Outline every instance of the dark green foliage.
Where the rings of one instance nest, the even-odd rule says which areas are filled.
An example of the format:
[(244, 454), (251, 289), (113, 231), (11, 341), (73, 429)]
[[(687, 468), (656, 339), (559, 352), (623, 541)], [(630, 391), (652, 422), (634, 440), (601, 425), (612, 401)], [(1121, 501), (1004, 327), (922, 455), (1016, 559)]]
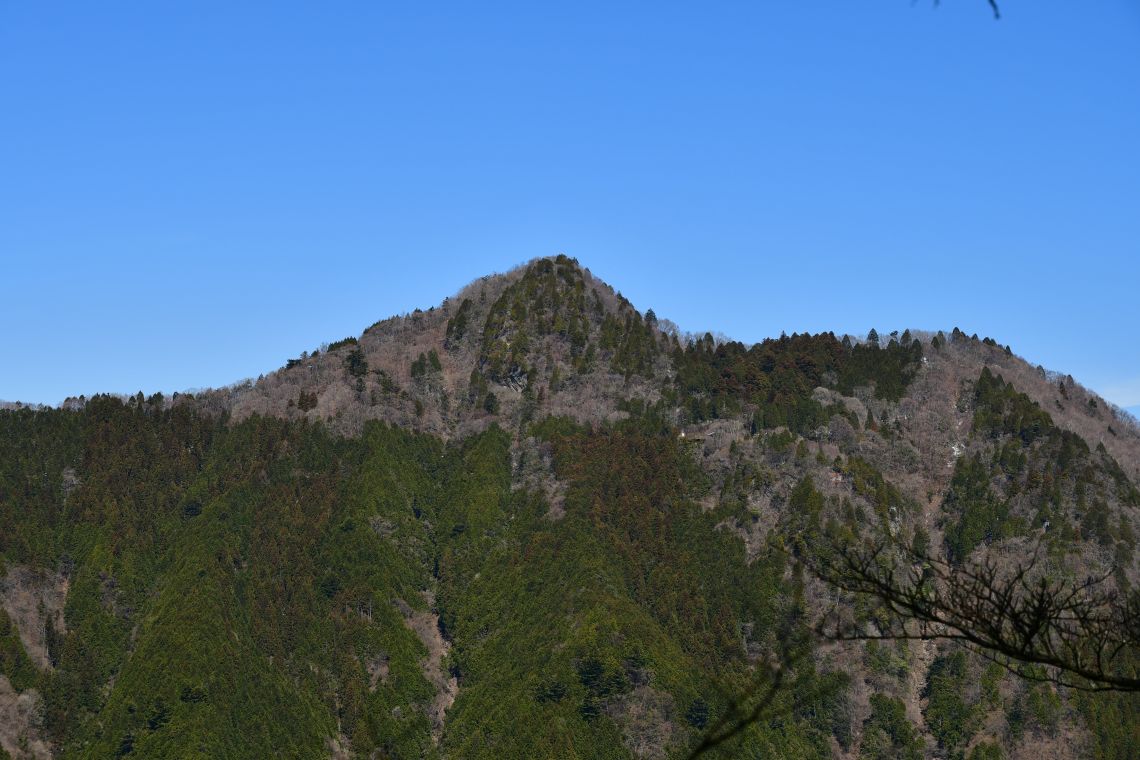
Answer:
[(488, 383), (485, 377), (477, 370), (472, 370), (469, 380), (467, 399), (469, 403), (473, 406), (483, 403), (488, 392)]
[[(977, 545), (1024, 533), (1033, 526), (1047, 531), (1047, 538), (1053, 546), (1063, 549), (1079, 538), (1093, 539), (1107, 548), (1128, 532), (1110, 507), (1110, 498), (1129, 505), (1137, 499), (1136, 489), (1102, 446), (1093, 452), (1079, 435), (1056, 427), (1047, 413), (1001, 378), (984, 368), (974, 389), (974, 437), (980, 438), (986, 449), (958, 460), (946, 500), (946, 542), (952, 560), (962, 562)], [(1126, 554), (1132, 543), (1125, 543)]]
[(850, 750), (854, 741), (853, 724), (855, 707), (847, 682), (849, 677), (844, 673), (831, 673), (830, 678), (842, 681), (842, 686), (824, 694), (821, 716), (827, 718), (831, 734), (844, 750)]
[(854, 707), (849, 688), (849, 676), (844, 673), (829, 673), (818, 680), (822, 687), (816, 696), (799, 699), (799, 706), (796, 713), (824, 734), (830, 733), (844, 750), (850, 750), (854, 739), (853, 732), (853, 713)]
[(541, 703), (561, 701), (567, 695), (567, 686), (560, 681), (556, 680), (544, 683), (537, 687), (535, 691), (535, 699)]
[(895, 486), (887, 481), (879, 470), (861, 457), (851, 455), (843, 467), (844, 474), (850, 477), (854, 492), (872, 503), (883, 520), (898, 519), (915, 509)]
[(170, 714), (168, 709), (161, 699), (155, 701), (151, 714), (147, 719), (147, 728), (151, 731), (155, 731), (164, 727), (170, 721)]
[(623, 320), (608, 314), (602, 322), (599, 345), (602, 349), (612, 353), (611, 368), (628, 378), (634, 375), (652, 376), (654, 362), (659, 350), (652, 322), (642, 319), (636, 311), (627, 309)]
[(686, 721), (692, 726), (697, 729), (702, 729), (707, 725), (710, 715), (710, 706), (703, 698), (697, 697), (690, 705), (685, 714)]
[(615, 667), (609, 667), (594, 657), (589, 657), (576, 664), (578, 678), (586, 693), (579, 708), (579, 713), (585, 720), (592, 720), (598, 717), (607, 699), (628, 692), (631, 687), (622, 670)]
[(1001, 684), (1007, 672), (999, 663), (990, 662), (984, 669), (980, 681), (980, 687), (979, 704), (982, 709), (992, 709), (998, 707), (1002, 704), (1002, 698), (1000, 690)]
[[(613, 433), (573, 439), (556, 439), (556, 467), (572, 483), (567, 506), (589, 521), (592, 532), (604, 542), (608, 552), (620, 558), (627, 587), (691, 654), (700, 654), (711, 665), (741, 652), (728, 611), (744, 603), (761, 610), (759, 599), (732, 587), (732, 578), (741, 578), (740, 570), (721, 560), (717, 571), (697, 572), (697, 568), (712, 560), (696, 549), (707, 542), (698, 526), (707, 521), (687, 498), (686, 481), (700, 480), (700, 475), (682, 452), (675, 436), (654, 436), (635, 433)], [(731, 542), (716, 541), (731, 555), (739, 551)], [(707, 586), (711, 575), (722, 576), (714, 591)], [(665, 567), (656, 558), (672, 557)]]
[(380, 391), (385, 394), (391, 395), (399, 393), (400, 389), (399, 385), (387, 373), (382, 370), (376, 370), (375, 374), (377, 375), (380, 386)]
[(879, 397), (897, 400), (910, 382), (921, 358), (921, 346), (916, 343), (906, 348), (895, 346), (881, 350), (862, 345), (848, 346), (838, 341), (832, 333), (817, 335), (794, 335), (766, 341), (748, 348), (736, 341), (716, 345), (710, 336), (673, 352), (673, 360), (677, 370), (676, 387), (680, 401), (694, 421), (716, 418), (740, 411), (746, 406), (755, 408), (753, 427), (757, 429), (786, 426), (795, 432), (805, 434), (826, 423), (834, 410), (826, 409), (811, 396), (817, 386), (831, 386), (849, 395), (859, 385), (874, 385)]
[(942, 748), (946, 750), (950, 757), (960, 757), (976, 730), (980, 715), (975, 705), (967, 702), (965, 695), (969, 682), (966, 654), (960, 649), (948, 655), (935, 659), (930, 668), (923, 695), (928, 699), (924, 715), (927, 726)]
[(975, 388), (975, 405), (974, 430), (996, 438), (1003, 435), (1013, 435), (1027, 445), (1052, 428), (1053, 424), (1051, 417), (1025, 395), (1018, 392), (999, 375), (993, 375), (986, 366), (982, 371)]
[[(1062, 708), (1061, 700), (1051, 684), (1037, 683), (1030, 683), (1025, 690), (1007, 705), (1006, 718), (1011, 737), (1018, 740), (1027, 732), (1039, 735), (1051, 736), (1055, 734), (1060, 719)], [(1100, 700), (1098, 696), (1097, 701), (1111, 711), (1113, 699)]]
[(710, 336), (674, 352), (673, 359), (677, 369), (676, 386), (693, 421), (716, 418), (740, 410), (744, 404), (754, 405), (757, 428), (768, 428), (786, 425), (796, 432), (805, 431), (825, 422), (828, 417), (822, 406), (811, 398), (812, 390), (822, 383), (824, 373), (833, 372), (840, 362), (844, 349), (831, 335), (812, 336), (804, 335), (765, 341), (748, 349), (738, 342), (721, 343), (718, 347)]
[[(746, 684), (748, 665), (738, 631), (745, 620), (752, 639), (768, 642), (767, 634), (787, 610), (783, 598), (783, 562), (774, 557), (745, 566), (739, 541), (713, 528), (715, 520), (690, 501), (689, 492), (704, 481), (673, 432), (663, 436), (644, 431), (640, 421), (593, 433), (566, 419), (544, 419), (530, 430), (553, 443), (556, 472), (568, 487), (564, 516), (552, 523), (543, 504), (510, 489), (508, 439), (500, 430), (459, 447), (468, 476), (443, 500), (451, 508), (438, 516), (437, 533), (447, 536), (439, 559), (444, 627), (454, 638), (452, 657), (462, 674), (460, 697), (448, 715), (450, 748), (458, 757), (579, 756), (592, 746), (600, 756), (626, 756), (611, 714), (626, 700), (639, 700), (638, 684), (670, 694), (680, 721), (710, 681)], [(798, 746), (822, 732), (798, 717), (781, 732)], [(510, 731), (489, 731), (488, 715), (509, 720)]]
[(990, 470), (983, 462), (980, 455), (960, 458), (957, 462), (945, 503), (948, 515), (957, 515), (957, 520), (947, 526), (946, 537), (947, 550), (952, 561), (961, 562), (981, 543), (987, 543), (1002, 537), (1007, 526), (1008, 506), (990, 487)]
[(906, 716), (905, 707), (900, 700), (877, 693), (870, 696), (871, 715), (864, 723), (863, 739), (860, 749), (860, 757), (869, 760), (922, 760), (924, 742), (916, 729)]
[(789, 496), (786, 532), (791, 538), (793, 552), (797, 555), (813, 550), (817, 544), (820, 530), (820, 517), (823, 507), (823, 496), (815, 488), (811, 476), (806, 476), (797, 483)]
[(362, 378), (368, 374), (368, 364), (364, 356), (363, 350), (356, 346), (346, 357), (344, 361), (345, 367), (351, 376), (357, 378)]
[(421, 378), (427, 373), (428, 361), (426, 356), (422, 351), (416, 360), (410, 365), (410, 373), (413, 378)]
[(850, 395), (857, 386), (870, 384), (874, 385), (876, 397), (896, 402), (902, 397), (913, 378), (922, 359), (922, 347), (918, 341), (900, 343), (893, 341), (885, 350), (874, 345), (858, 344), (851, 348), (840, 369), (838, 387), (841, 392)]
[(606, 312), (600, 295), (588, 282), (585, 274), (574, 259), (560, 256), (533, 262), (516, 282), (512, 283), (490, 307), (484, 329), (479, 369), (491, 381), (521, 388), (534, 382), (541, 357), (545, 355), (551, 390), (558, 390), (561, 380), (549, 350), (549, 340), (555, 340), (568, 348), (568, 362), (577, 373), (587, 374), (604, 361), (610, 370), (630, 379), (635, 375), (653, 378), (657, 358), (661, 352), (654, 320), (646, 320), (619, 294), (617, 310)]
[[(6, 505), (15, 498), (22, 508), (0, 510), (12, 529), (0, 533), (4, 561), (51, 567), (66, 554), (72, 577), (65, 611), (67, 635), (48, 640), (58, 667), (48, 675), (31, 670), (6, 619), (0, 621), (0, 666), (19, 689), (36, 684), (43, 694), (45, 725), (66, 754), (85, 743), (84, 755), (265, 757), (287, 746), (309, 757), (321, 754), (337, 723), (330, 711), (337, 683), (340, 721), (362, 752), (385, 741), (390, 750), (418, 757), (430, 746), (427, 718), (409, 707), (432, 693), (419, 672), (423, 649), (388, 601), (393, 593), (414, 603), (430, 572), (430, 547), (399, 493), (432, 492), (434, 480), (415, 462), (439, 462), (438, 445), (375, 427), (356, 443), (336, 442), (317, 428), (256, 419), (228, 429), (181, 406), (166, 410), (97, 396), (82, 412), (0, 413), (0, 493)], [(391, 686), (370, 695), (360, 660), (339, 653), (385, 651), (393, 676)], [(74, 466), (79, 484), (63, 502), (58, 473)], [(34, 463), (12, 455), (39, 440), (50, 446)], [(56, 477), (28, 479), (56, 458)], [(381, 518), (399, 545), (367, 526)], [(376, 611), (370, 622), (343, 611), (346, 607)], [(403, 704), (407, 719), (392, 719), (392, 708)], [(38, 501), (36, 480), (47, 487)]]
[(416, 360), (412, 364), (410, 368), (410, 373), (413, 378), (421, 378), (429, 373), (437, 373), (441, 371), (442, 366), (436, 351), (433, 349), (426, 354), (421, 352)]
[(358, 346), (358, 339), (354, 337), (348, 337), (341, 340), (336, 341), (328, 345), (327, 351), (331, 352), (347, 346)]
[(1098, 443), (1095, 455), (1098, 464), (1111, 478), (1114, 484), (1117, 498), (1124, 504), (1140, 508), (1140, 490), (1129, 479), (1120, 466), (1107, 452), (1102, 443)]
[(1005, 754), (1000, 745), (995, 742), (989, 741), (983, 741), (974, 746), (967, 757), (967, 760), (1005, 760)]
[(0, 608), (0, 674), (6, 675), (14, 688), (18, 691), (24, 691), (35, 686), (38, 682), (39, 674), (35, 666), (28, 657), (19, 638), (17, 631), (6, 611)]
[(448, 321), (446, 329), (446, 344), (449, 348), (454, 346), (459, 343), (467, 332), (469, 325), (471, 311), (473, 307), (471, 300), (466, 297), (461, 303), (455, 315)]
[(26, 563), (40, 557), (58, 555), (54, 533), (62, 527), (65, 517), (60, 507), (65, 491), (62, 475), (66, 469), (78, 470), (83, 456), (85, 431), (89, 424), (86, 416), (25, 408), (0, 413), (0, 505), (0, 553), (10, 561)]
[(1026, 695), (1026, 711), (1033, 725), (1038, 731), (1048, 734), (1055, 733), (1060, 718), (1062, 706), (1060, 698), (1051, 684), (1038, 684), (1029, 689)]
[(911, 551), (918, 556), (927, 556), (930, 549), (930, 537), (926, 529), (920, 525), (915, 527), (911, 544)]
[(506, 289), (490, 308), (484, 328), (480, 365), (487, 377), (496, 382), (511, 381), (526, 375), (530, 362), (529, 351), (534, 342), (545, 336), (559, 336), (569, 341), (572, 356), (576, 359), (581, 357), (588, 341), (593, 317), (588, 305), (588, 297), (584, 275), (575, 261), (564, 256), (553, 259), (541, 259), (531, 264), (521, 278)]
[(1092, 735), (1090, 754), (1091, 760), (1128, 760), (1135, 757), (1140, 741), (1140, 695), (1116, 693), (1100, 694), (1076, 693), (1075, 698), (1077, 708)]
[(318, 400), (317, 394), (314, 392), (307, 392), (301, 389), (296, 406), (303, 412), (316, 408)]
[(488, 392), (484, 398), (482, 406), (484, 411), (490, 414), (496, 414), (499, 410), (499, 403), (497, 395), (493, 392)]
[(1117, 526), (1111, 523), (1112, 515), (1107, 505), (1103, 500), (1097, 499), (1087, 507), (1081, 521), (1081, 532), (1083, 536), (1092, 539), (1105, 546), (1111, 545), (1117, 533)]
[(870, 671), (876, 674), (886, 676), (900, 682), (907, 674), (906, 650), (900, 652), (896, 646), (889, 642), (881, 643), (872, 639), (865, 644), (865, 661)]

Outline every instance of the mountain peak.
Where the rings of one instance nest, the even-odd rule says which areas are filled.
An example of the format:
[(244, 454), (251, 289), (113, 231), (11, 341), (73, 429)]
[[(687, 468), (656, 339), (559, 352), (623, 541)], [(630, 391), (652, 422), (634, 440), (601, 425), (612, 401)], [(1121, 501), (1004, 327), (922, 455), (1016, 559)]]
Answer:
[(479, 278), (436, 307), (382, 320), (367, 328), (359, 338), (340, 339), (319, 351), (290, 360), (286, 366), (252, 383), (212, 397), (239, 418), (253, 414), (324, 419), (335, 428), (355, 432), (366, 419), (381, 419), (449, 436), (464, 430), (479, 429), (497, 418), (528, 418), (540, 404), (585, 420), (600, 421), (614, 416), (618, 400), (629, 394), (653, 394), (665, 354), (676, 345), (626, 299), (571, 258), (561, 255), (535, 259), (506, 273)]

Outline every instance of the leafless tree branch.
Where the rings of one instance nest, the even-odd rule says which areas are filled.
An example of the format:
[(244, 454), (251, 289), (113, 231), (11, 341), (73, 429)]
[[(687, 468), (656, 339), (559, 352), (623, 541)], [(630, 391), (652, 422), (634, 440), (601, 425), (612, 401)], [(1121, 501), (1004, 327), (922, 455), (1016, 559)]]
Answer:
[[(1007, 570), (988, 557), (961, 566), (913, 551), (887, 539), (865, 541), (832, 539), (825, 551), (801, 559), (809, 571), (825, 583), (853, 595), (864, 595), (878, 601), (886, 614), (876, 622), (860, 622), (844, 617), (845, 611), (837, 608), (820, 621), (817, 631), (834, 640), (899, 639), (951, 639), (1025, 677), (1052, 681), (1072, 688), (1093, 691), (1140, 691), (1140, 674), (1126, 656), (1140, 651), (1140, 594), (1119, 592), (1109, 573), (1078, 581), (1050, 579), (1040, 568), (1039, 553)], [(1041, 666), (1047, 669), (1045, 677), (1038, 674)]]
[[(796, 670), (813, 652), (813, 638), (809, 630), (798, 630), (799, 624), (788, 621), (779, 631), (775, 640), (779, 642), (776, 652), (757, 669), (756, 686), (730, 698), (723, 712), (705, 731), (700, 741), (686, 757), (693, 760), (737, 737), (753, 725), (785, 713), (792, 708), (773, 704), (792, 684)], [(837, 687), (836, 682), (816, 680), (808, 694), (797, 692), (799, 697), (820, 698)]]
[[(1001, 17), (1000, 10), (998, 5), (997, 0), (988, 0), (988, 4), (992, 10), (995, 20), (1000, 19)], [(934, 0), (934, 4), (936, 7), (940, 4), (939, 0)]]

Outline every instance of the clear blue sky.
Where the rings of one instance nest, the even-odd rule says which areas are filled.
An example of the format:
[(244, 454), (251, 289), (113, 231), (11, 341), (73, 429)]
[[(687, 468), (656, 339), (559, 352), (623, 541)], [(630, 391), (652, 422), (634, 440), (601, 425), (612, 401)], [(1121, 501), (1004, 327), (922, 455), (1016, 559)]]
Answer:
[(80, 393), (181, 390), (227, 383), (269, 371), (301, 351), (350, 334), (385, 316), (437, 303), (474, 277), (559, 251), (576, 257), (634, 301), (691, 330), (715, 329), (749, 342), (791, 331), (959, 327), (998, 339), (1035, 362), (1068, 372), (1121, 405), (1140, 405), (1140, 5), (1130, 0), (1003, 0), (1004, 19), (994, 22), (984, 0), (832, 2), (808, 3), (184, 3), (0, 2), (0, 398), (52, 403)]

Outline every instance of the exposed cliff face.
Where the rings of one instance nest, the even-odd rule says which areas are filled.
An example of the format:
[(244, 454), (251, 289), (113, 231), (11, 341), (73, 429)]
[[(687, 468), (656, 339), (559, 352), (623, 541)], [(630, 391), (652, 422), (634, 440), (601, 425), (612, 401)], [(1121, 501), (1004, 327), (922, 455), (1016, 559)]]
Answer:
[[(96, 399), (61, 410), (0, 411), (0, 555), (6, 575), (0, 594), (11, 630), (0, 638), (0, 707), (19, 718), (26, 753), (97, 753), (255, 755), (287, 744), (317, 756), (662, 756), (682, 752), (779, 644), (781, 634), (842, 603), (875, 626), (874, 614), (815, 583), (798, 588), (778, 546), (808, 552), (822, 525), (868, 526), (950, 557), (981, 552), (1015, 561), (1040, 544), (1056, 573), (1077, 575), (1115, 568), (1120, 582), (1135, 581), (1140, 508), (1140, 428), (1070, 379), (1046, 374), (990, 341), (905, 332), (875, 347), (830, 335), (784, 337), (750, 347), (703, 338), (685, 344), (572, 261), (559, 256), (476, 282), (435, 308), (386, 320), (246, 385), (165, 401)], [(918, 753), (964, 756), (989, 742), (1007, 755), (1112, 756), (1120, 736), (1140, 730), (1131, 701), (1096, 710), (1078, 696), (1020, 682), (949, 646), (924, 641), (904, 646), (818, 643), (790, 694), (813, 694), (826, 679), (845, 675), (844, 688), (808, 705), (791, 696), (779, 725), (760, 725), (731, 751), (766, 756), (902, 757)]]
[[(5, 575), (0, 579), (0, 606), (4, 614), (2, 635), (10, 638), (14, 632), (32, 666), (49, 672), (59, 651), (53, 651), (66, 633), (63, 610), (68, 588), (68, 579), (59, 573), (35, 570), (19, 565), (8, 567)], [(12, 758), (51, 758), (51, 748), (44, 731), (42, 699), (38, 689), (28, 686), (28, 666), (21, 667), (9, 657), (4, 657), (8, 671), (0, 675), (0, 745)], [(9, 678), (10, 674), (24, 688), (19, 691)]]
[(40, 703), (40, 695), (36, 689), (29, 689), (23, 692), (16, 691), (6, 675), (0, 674), (0, 748), (15, 760), (49, 760), (52, 756), (51, 746), (44, 736), (42, 721), (42, 707)]
[(52, 668), (49, 638), (57, 640), (66, 633), (63, 610), (68, 588), (68, 579), (59, 573), (34, 570), (26, 567), (12, 566), (0, 581), (0, 605), (17, 631), (25, 652), (39, 668), (48, 669)]

